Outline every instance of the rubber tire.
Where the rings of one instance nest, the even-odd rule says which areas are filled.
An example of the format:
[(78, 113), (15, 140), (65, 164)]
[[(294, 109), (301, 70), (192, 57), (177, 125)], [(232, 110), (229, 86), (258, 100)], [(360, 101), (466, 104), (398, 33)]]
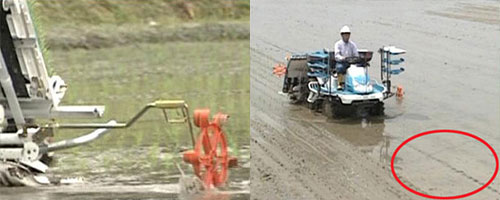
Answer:
[(342, 104), (341, 102), (337, 101), (333, 101), (331, 102), (332, 116), (334, 118), (342, 118), (350, 116), (352, 113), (349, 111), (352, 109), (351, 106)]
[(332, 106), (330, 101), (325, 99), (324, 101), (323, 99), (322, 106), (322, 113), (329, 118), (332, 118), (333, 117), (333, 113)]
[(313, 111), (320, 112), (321, 110), (322, 103), (321, 102), (323, 101), (319, 100), (314, 101), (316, 102), (311, 103), (306, 101), (307, 103), (308, 108)]
[(293, 104), (300, 104), (304, 102), (308, 102), (306, 100), (308, 96), (309, 92), (306, 86), (302, 85), (297, 86), (300, 87), (299, 92), (289, 96), (290, 103)]
[(318, 99), (317, 101), (316, 99), (315, 106), (315, 111), (321, 113), (323, 109), (322, 110), (323, 102), (326, 100), (322, 99)]
[(376, 104), (370, 109), (370, 115), (375, 116), (380, 116), (384, 115), (384, 103), (382, 102), (380, 102)]
[(300, 104), (301, 102), (300, 98), (296, 95), (294, 93), (293, 95), (289, 95), (289, 100), (291, 104)]

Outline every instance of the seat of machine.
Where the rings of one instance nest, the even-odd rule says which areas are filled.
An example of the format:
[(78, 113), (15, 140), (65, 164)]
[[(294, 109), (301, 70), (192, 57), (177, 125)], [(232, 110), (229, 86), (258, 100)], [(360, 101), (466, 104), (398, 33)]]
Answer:
[(359, 56), (364, 60), (366, 61), (364, 62), (368, 62), (371, 61), (371, 60), (373, 56), (373, 51), (371, 51), (364, 49), (359, 49), (358, 52)]

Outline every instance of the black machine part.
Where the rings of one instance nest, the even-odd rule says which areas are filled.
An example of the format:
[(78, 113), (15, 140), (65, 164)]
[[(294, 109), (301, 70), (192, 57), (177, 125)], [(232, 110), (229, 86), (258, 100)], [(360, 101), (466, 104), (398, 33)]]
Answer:
[(10, 14), (11, 11), (5, 11), (4, 9), (0, 9), (0, 45), (1, 53), (3, 54), (4, 58), (8, 71), (13, 83), (14, 89), (16, 93), (17, 97), (29, 97), (27, 89), (25, 85), (30, 82), (23, 76), (22, 72), (14, 44), (14, 40), (11, 35), (7, 21), (7, 14)]
[(282, 92), (284, 93), (288, 93), (292, 92), (293, 94), (293, 88), (298, 85), (307, 84), (308, 80), (307, 75), (308, 70), (307, 63), (307, 59), (305, 55), (300, 55), (302, 56), (295, 56), (291, 57), (287, 65), (287, 71), (284, 78), (284, 82)]

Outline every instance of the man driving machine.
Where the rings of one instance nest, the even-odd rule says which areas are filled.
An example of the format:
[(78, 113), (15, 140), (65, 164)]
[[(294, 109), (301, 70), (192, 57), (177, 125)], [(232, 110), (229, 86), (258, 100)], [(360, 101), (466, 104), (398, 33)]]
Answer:
[(343, 26), (340, 31), (341, 39), (335, 43), (334, 49), (336, 65), (335, 66), (338, 79), (338, 89), (342, 91), (344, 84), (344, 76), (346, 72), (347, 66), (348, 68), (348, 63), (345, 62), (345, 58), (350, 57), (357, 56), (355, 57), (359, 56), (357, 47), (355, 43), (349, 40), (350, 36), (350, 28), (347, 26)]

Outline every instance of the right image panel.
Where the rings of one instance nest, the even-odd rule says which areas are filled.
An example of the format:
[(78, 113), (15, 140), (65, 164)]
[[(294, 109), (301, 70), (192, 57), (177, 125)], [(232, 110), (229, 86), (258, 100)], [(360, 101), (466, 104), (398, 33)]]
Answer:
[(468, 1), (405, 1), (281, 0), (251, 0), (250, 31), (251, 76), (250, 80), (251, 158), (251, 199), (340, 199), (345, 200), (452, 199), (481, 199), (488, 200), (500, 198), (500, 184), (498, 178), (499, 161), (496, 150), (500, 149), (500, 21), (500, 2), (488, 0)]

